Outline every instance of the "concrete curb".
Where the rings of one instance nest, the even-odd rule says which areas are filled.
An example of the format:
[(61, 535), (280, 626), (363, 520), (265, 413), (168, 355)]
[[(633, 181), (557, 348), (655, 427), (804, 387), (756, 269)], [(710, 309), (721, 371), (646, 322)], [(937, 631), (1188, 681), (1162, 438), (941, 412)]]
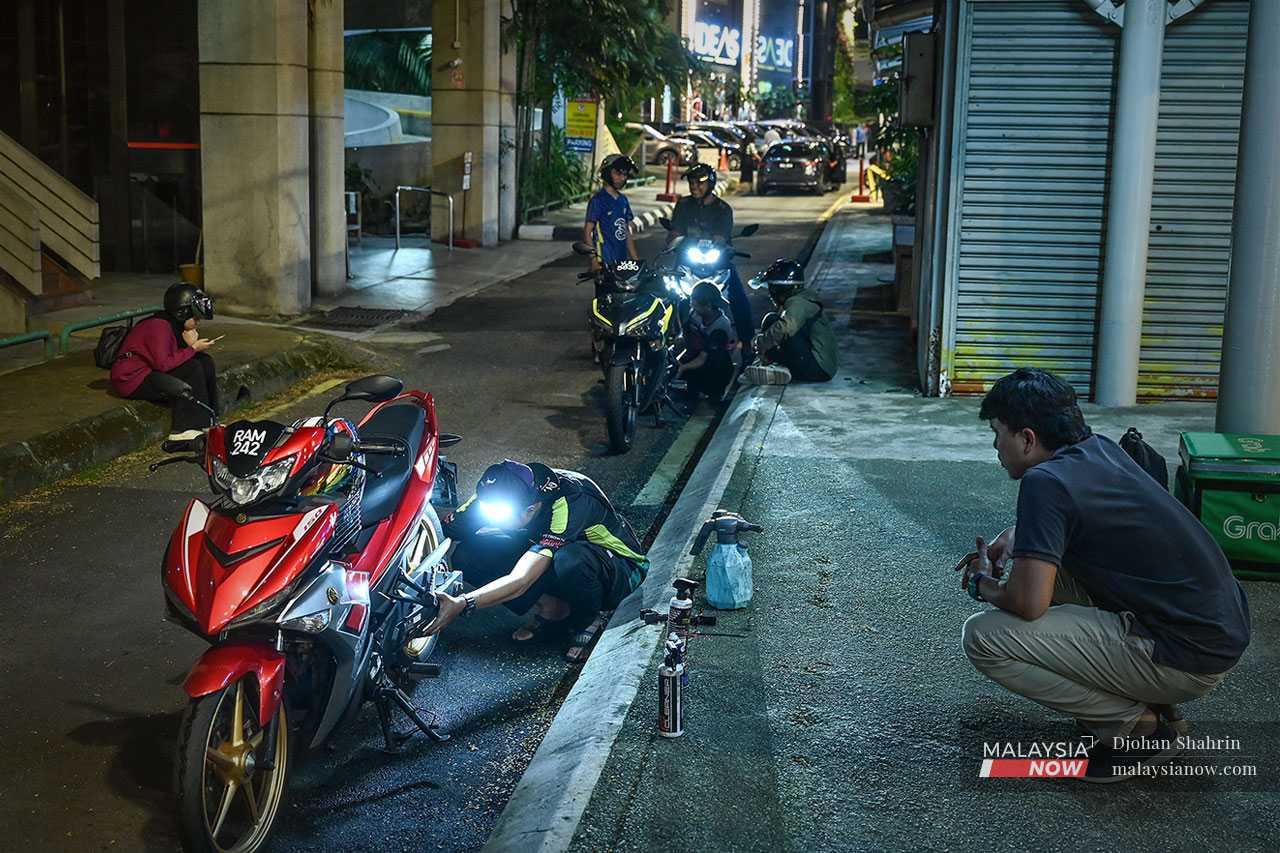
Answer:
[(645, 607), (663, 610), (671, 595), (670, 583), (693, 563), (688, 551), (701, 524), (718, 505), (741, 456), (759, 448), (784, 389), (774, 386), (749, 388), (739, 394), (720, 424), (649, 551), (651, 570), (644, 584), (619, 606), (539, 746), (483, 849), (487, 853), (511, 851), (562, 851), (569, 847), (624, 721), (642, 686), (642, 681), (661, 635), (661, 629), (641, 623), (638, 612)]
[[(52, 432), (24, 441), (0, 446), (0, 503), (12, 500), (85, 469), (137, 450), (165, 435), (170, 418), (163, 407), (143, 402), (123, 401), (115, 408), (71, 423)], [(307, 338), (291, 348), (268, 358), (231, 368), (219, 376), (219, 387), (227, 412), (233, 411), (277, 393), (309, 375), (325, 369), (356, 366), (358, 362), (346, 351), (327, 341)]]

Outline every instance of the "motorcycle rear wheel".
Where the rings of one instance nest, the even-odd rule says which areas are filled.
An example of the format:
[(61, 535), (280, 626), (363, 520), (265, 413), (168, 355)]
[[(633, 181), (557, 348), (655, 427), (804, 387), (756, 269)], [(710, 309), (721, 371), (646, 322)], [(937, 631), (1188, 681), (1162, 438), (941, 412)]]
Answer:
[(606, 422), (611, 450), (616, 453), (626, 453), (631, 447), (636, 428), (637, 408), (634, 388), (629, 387), (626, 377), (630, 365), (613, 365), (609, 368), (606, 384)]
[(250, 699), (258, 692), (253, 679), (247, 676), (221, 691), (190, 701), (180, 728), (175, 783), (179, 830), (183, 849), (189, 853), (252, 853), (261, 849), (267, 840), (283, 800), (291, 754), (286, 713), (282, 702), (278, 709), (274, 769), (262, 770), (259, 766), (265, 758), (266, 730), (258, 725), (256, 702)]

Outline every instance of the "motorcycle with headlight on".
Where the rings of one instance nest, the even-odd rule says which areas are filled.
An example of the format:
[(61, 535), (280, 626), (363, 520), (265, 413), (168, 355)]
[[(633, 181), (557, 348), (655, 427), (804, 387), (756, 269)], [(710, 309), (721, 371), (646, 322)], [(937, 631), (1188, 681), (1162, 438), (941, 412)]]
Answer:
[[(663, 424), (662, 411), (667, 407), (680, 416), (685, 413), (668, 397), (667, 386), (670, 366), (674, 360), (672, 346), (679, 333), (675, 312), (675, 300), (660, 284), (657, 267), (636, 260), (624, 259), (578, 275), (578, 282), (594, 280), (596, 291), (591, 306), (590, 323), (606, 387), (606, 424), (611, 450), (616, 453), (628, 452), (632, 445), (639, 415), (652, 409), (658, 426)], [(595, 253), (586, 243), (574, 243), (575, 253), (589, 256)]]
[[(750, 254), (736, 250), (731, 241), (690, 237), (686, 236), (679, 239), (667, 252), (675, 254), (675, 262), (662, 275), (663, 284), (679, 301), (678, 315), (682, 325), (688, 318), (689, 298), (698, 283), (710, 282), (732, 303), (728, 288), (733, 275), (735, 258), (751, 258)], [(759, 229), (759, 225), (751, 224), (742, 228), (736, 236), (740, 238), (753, 236)], [(748, 341), (754, 329), (737, 329), (740, 339)], [(670, 232), (672, 226), (669, 219), (663, 216), (658, 222)]]
[[(171, 536), (160, 570), (169, 619), (211, 643), (183, 683), (189, 700), (180, 728), (175, 776), (178, 822), (184, 850), (256, 852), (265, 844), (279, 812), (296, 750), (321, 744), (368, 701), (375, 703), (387, 751), (398, 752), (410, 735), (394, 731), (391, 715), (396, 711), (433, 740), (447, 739), (408, 698), (418, 680), (440, 674), (430, 660), (438, 638), (420, 634), (436, 613), (439, 592), (460, 593), (461, 577), (446, 564), (449, 545), (434, 506), (456, 503), (457, 468), (439, 454), (461, 438), (438, 432), (434, 398), (389, 376), (371, 376), (350, 383), (321, 415), (285, 424), (264, 420), (217, 424), (194, 440), (165, 442), (162, 449), (175, 455), (150, 467), (188, 461), (204, 469), (215, 500), (191, 499)], [(359, 422), (328, 415), (335, 405), (351, 400), (375, 404)], [(170, 396), (194, 400), (186, 383), (168, 376)]]

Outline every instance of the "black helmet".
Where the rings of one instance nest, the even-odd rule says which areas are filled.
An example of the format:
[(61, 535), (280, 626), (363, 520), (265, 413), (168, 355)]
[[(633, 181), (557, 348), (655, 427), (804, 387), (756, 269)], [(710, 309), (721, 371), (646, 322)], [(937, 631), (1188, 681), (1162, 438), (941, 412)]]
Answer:
[(600, 180), (606, 184), (610, 183), (610, 171), (617, 170), (630, 177), (638, 173), (639, 169), (631, 158), (621, 154), (612, 154), (607, 156), (602, 160), (599, 170)]
[(708, 191), (713, 191), (716, 185), (717, 177), (716, 170), (704, 163), (698, 163), (690, 168), (683, 177), (692, 182), (696, 182), (709, 181), (709, 186)]
[(478, 482), (476, 488), (476, 496), (482, 515), (490, 522), (502, 526), (518, 517), (526, 508), (539, 501), (539, 495), (534, 484), (534, 476), (530, 466), (508, 459), (488, 467)]
[(708, 305), (722, 308), (727, 305), (727, 301), (719, 288), (709, 281), (700, 281), (693, 289), (690, 295), (691, 303), (697, 305)]
[(768, 288), (770, 296), (776, 303), (780, 303), (804, 287), (804, 273), (802, 265), (792, 259), (778, 259), (766, 269), (754, 276), (748, 283), (753, 289)]
[(171, 284), (166, 290), (163, 301), (164, 313), (180, 324), (196, 316), (207, 320), (213, 317), (213, 299), (194, 285), (184, 282)]

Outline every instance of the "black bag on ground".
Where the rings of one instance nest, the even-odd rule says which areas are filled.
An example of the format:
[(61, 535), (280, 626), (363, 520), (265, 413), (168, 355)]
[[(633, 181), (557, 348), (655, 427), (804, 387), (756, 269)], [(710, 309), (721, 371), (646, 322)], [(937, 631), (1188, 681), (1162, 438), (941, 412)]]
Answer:
[(1143, 440), (1143, 436), (1136, 428), (1130, 427), (1122, 437), (1119, 442), (1120, 447), (1142, 468), (1166, 490), (1168, 490), (1168, 474), (1166, 460), (1153, 448)]
[(120, 325), (108, 326), (103, 329), (94, 350), (94, 361), (97, 367), (107, 370), (111, 369), (117, 358), (122, 344), (134, 324), (131, 318), (126, 325)]

